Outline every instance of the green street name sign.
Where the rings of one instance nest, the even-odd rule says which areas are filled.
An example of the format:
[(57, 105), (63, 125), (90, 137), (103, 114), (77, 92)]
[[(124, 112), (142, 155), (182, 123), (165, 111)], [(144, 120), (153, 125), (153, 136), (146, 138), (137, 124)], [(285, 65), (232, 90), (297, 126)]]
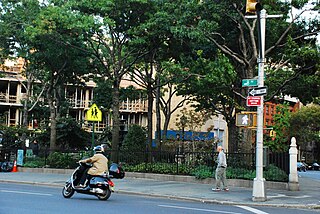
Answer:
[(242, 82), (242, 87), (244, 87), (257, 86), (258, 84), (258, 80), (256, 79), (243, 79)]

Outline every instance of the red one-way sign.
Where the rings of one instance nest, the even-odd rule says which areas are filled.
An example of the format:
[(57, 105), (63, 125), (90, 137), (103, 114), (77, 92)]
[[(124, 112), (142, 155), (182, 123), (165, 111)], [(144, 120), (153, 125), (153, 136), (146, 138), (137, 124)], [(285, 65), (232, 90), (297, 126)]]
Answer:
[(248, 107), (249, 106), (260, 106), (261, 104), (262, 97), (260, 96), (248, 96), (246, 102)]

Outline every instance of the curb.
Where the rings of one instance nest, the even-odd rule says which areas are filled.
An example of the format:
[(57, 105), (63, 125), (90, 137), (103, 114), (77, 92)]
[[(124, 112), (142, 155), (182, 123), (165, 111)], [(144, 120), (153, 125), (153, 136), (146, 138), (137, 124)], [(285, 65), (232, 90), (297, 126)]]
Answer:
[[(320, 205), (312, 204), (301, 205), (283, 204), (267, 204), (250, 202), (246, 203), (240, 202), (224, 201), (213, 199), (205, 199), (186, 197), (167, 195), (163, 195), (151, 193), (145, 193), (130, 191), (123, 190), (119, 189), (121, 190), (116, 190), (115, 193), (119, 194), (123, 194), (141, 196), (168, 199), (186, 201), (197, 202), (209, 204), (230, 205), (234, 206), (238, 205), (239, 206), (249, 206), (270, 207), (292, 208), (305, 209), (320, 209)], [(54, 183), (34, 182), (25, 181), (7, 180), (0, 180), (0, 183), (5, 183), (24, 184), (40, 186), (43, 186), (61, 188), (63, 187), (63, 184)]]
[[(201, 179), (203, 180), (196, 179), (194, 176), (176, 175), (159, 174), (149, 173), (127, 172), (126, 173), (126, 177), (132, 178), (145, 179), (151, 179), (159, 181), (168, 181), (183, 182), (201, 184), (211, 184), (215, 183), (215, 179), (211, 178)], [(65, 174), (71, 174), (75, 169), (64, 169), (42, 168), (29, 168), (19, 167), (18, 170), (19, 172), (42, 173)], [(232, 179), (228, 179), (229, 186), (238, 187), (253, 188), (253, 180)], [(289, 186), (288, 183), (280, 182), (266, 181), (264, 186), (268, 189), (284, 190), (288, 190)]]

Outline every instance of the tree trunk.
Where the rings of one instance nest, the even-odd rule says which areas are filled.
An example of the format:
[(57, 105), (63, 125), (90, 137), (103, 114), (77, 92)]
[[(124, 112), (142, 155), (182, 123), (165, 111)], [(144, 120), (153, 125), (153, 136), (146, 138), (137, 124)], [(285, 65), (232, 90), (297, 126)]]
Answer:
[(167, 116), (166, 114), (164, 119), (163, 134), (163, 140), (166, 140), (167, 138), (167, 133), (171, 117), (171, 114), (167, 114)]
[(119, 162), (119, 134), (120, 128), (119, 130), (120, 123), (120, 119), (119, 102), (119, 98), (120, 94), (119, 90), (120, 84), (120, 80), (117, 78), (116, 77), (113, 83), (113, 91), (112, 96), (113, 94), (112, 101), (112, 111), (113, 109), (112, 116), (112, 142), (111, 146), (112, 150), (111, 159), (113, 162)]
[(56, 151), (57, 147), (56, 143), (57, 133), (57, 129), (56, 131), (57, 126), (56, 115), (56, 111), (54, 103), (54, 100), (52, 94), (49, 92), (52, 92), (52, 88), (47, 94), (48, 102), (49, 103), (50, 117), (50, 152), (51, 153), (55, 151)]
[(26, 98), (23, 103), (23, 117), (22, 126), (26, 128), (28, 128), (28, 98)]
[(51, 129), (50, 136), (50, 152), (52, 152), (56, 151), (57, 147), (56, 143), (57, 135), (57, 121), (55, 117), (55, 113), (52, 113), (50, 108), (50, 124), (51, 122), (50, 131)]
[(26, 95), (25, 99), (23, 103), (23, 119), (22, 123), (23, 127), (29, 128), (28, 127), (28, 104), (31, 94), (31, 90), (32, 84), (30, 80), (28, 80), (26, 88)]
[(238, 142), (237, 135), (238, 137), (237, 125), (236, 127), (235, 122), (231, 123), (227, 123), (229, 124), (228, 141), (228, 152), (230, 153), (234, 153), (238, 151)]
[(147, 135), (147, 141), (146, 152), (151, 151), (152, 143), (153, 124), (152, 118), (153, 116), (153, 94), (152, 87), (149, 83), (147, 87), (148, 101), (148, 112), (147, 117), (148, 123), (147, 128), (148, 126)]
[(161, 140), (161, 121), (160, 104), (160, 95), (161, 97), (160, 90), (160, 79), (161, 78), (157, 77), (157, 82), (156, 99), (156, 129), (157, 133), (156, 137), (156, 141), (157, 147), (158, 145), (161, 152), (162, 143)]

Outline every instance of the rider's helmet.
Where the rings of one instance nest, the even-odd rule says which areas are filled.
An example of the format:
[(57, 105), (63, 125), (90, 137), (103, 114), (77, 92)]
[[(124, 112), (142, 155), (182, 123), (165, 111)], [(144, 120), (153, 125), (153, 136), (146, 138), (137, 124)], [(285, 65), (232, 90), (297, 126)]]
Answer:
[(102, 153), (104, 150), (105, 149), (101, 146), (98, 146), (94, 147), (94, 152), (97, 153)]

